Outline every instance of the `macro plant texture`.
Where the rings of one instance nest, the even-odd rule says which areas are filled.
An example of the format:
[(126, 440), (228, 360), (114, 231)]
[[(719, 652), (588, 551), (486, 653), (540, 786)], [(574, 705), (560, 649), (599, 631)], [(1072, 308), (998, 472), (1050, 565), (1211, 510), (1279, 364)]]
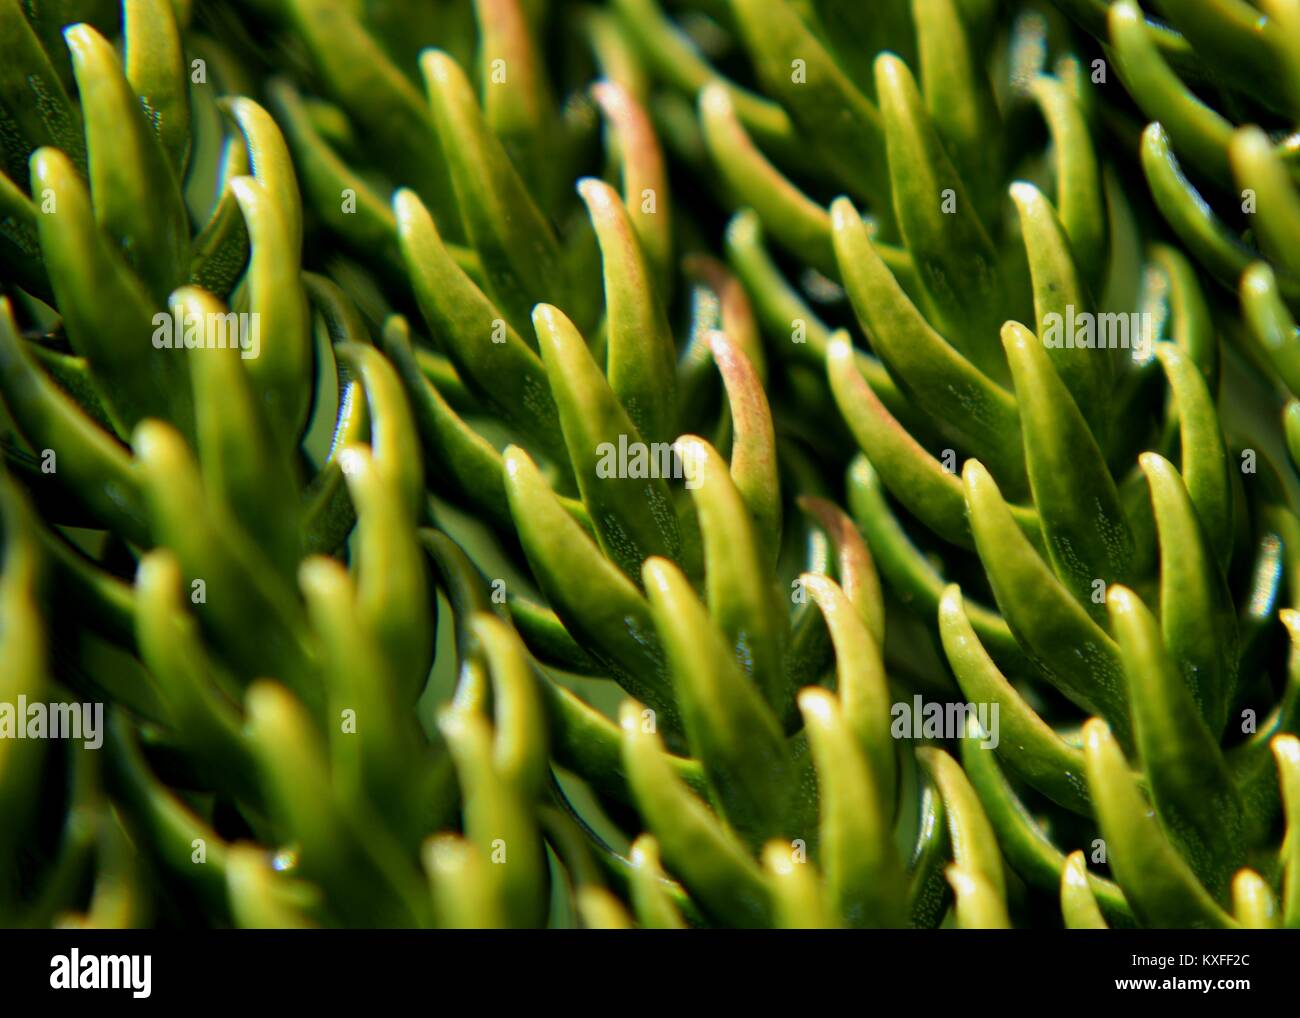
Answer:
[(1300, 928), (1300, 0), (122, 0), (0, 0), (0, 926)]

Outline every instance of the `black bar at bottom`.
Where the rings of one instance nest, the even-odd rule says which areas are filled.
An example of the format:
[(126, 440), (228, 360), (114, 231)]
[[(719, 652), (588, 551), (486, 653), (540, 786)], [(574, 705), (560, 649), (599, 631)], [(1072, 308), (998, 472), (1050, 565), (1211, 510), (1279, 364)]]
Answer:
[(673, 1009), (721, 997), (732, 1003), (749, 997), (769, 1007), (786, 997), (807, 1007), (864, 1008), (896, 1002), (970, 994), (970, 1001), (1076, 1005), (1106, 998), (1175, 998), (1180, 1008), (1199, 998), (1214, 1007), (1266, 1001), (1300, 1002), (1300, 932), (966, 932), (950, 931), (613, 933), (609, 932), (186, 931), (0, 931), (0, 990), (6, 1005), (120, 1002), (131, 1007), (271, 1005), (341, 1005), (409, 1001), (427, 1005), (473, 1006), (477, 997), (497, 1010), (512, 995), (531, 1007), (599, 1007), (639, 999)]

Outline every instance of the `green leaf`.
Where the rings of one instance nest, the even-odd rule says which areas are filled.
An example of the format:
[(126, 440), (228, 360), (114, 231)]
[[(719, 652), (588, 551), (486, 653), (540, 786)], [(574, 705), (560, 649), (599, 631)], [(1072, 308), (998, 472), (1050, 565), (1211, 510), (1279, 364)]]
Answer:
[(305, 201), (316, 218), (328, 225), (333, 234), (350, 247), (395, 275), (401, 274), (403, 264), (398, 245), (395, 215), (382, 194), (368, 183), (335, 152), (316, 128), (304, 100), (287, 80), (278, 78), (267, 83), (269, 97), (293, 154)]
[(16, 284), (30, 293), (48, 302), (53, 298), (38, 237), (37, 207), (12, 179), (0, 171), (0, 263)]
[(780, 551), (782, 528), (782, 510), (774, 425), (766, 394), (757, 368), (741, 347), (724, 332), (712, 332), (707, 339), (725, 387), (733, 431), (730, 461), (730, 474), (751, 515), (760, 547), (769, 549), (767, 560), (769, 565), (774, 563)]
[(779, 102), (818, 155), (825, 160), (840, 185), (865, 198), (881, 223), (892, 225), (893, 214), (889, 206), (889, 183), (879, 111), (848, 77), (818, 37), (805, 26), (793, 4), (783, 0), (732, 0), (731, 5), (740, 33), (766, 92)]
[(729, 264), (743, 284), (759, 323), (776, 345), (776, 351), (780, 359), (797, 356), (818, 367), (823, 363), (830, 331), (773, 261), (763, 243), (763, 227), (758, 213), (747, 207), (738, 210), (727, 225), (725, 242)]
[(393, 200), (402, 252), (421, 313), (467, 385), (479, 397), (553, 457), (567, 460), (560, 423), (542, 363), (531, 344), (533, 332), (517, 333), (507, 322), (504, 315), (454, 260), (427, 209), (412, 191), (398, 190)]
[(1100, 293), (1109, 256), (1105, 196), (1096, 153), (1082, 105), (1066, 84), (1052, 77), (1039, 74), (1030, 84), (1030, 91), (1042, 112), (1052, 136), (1056, 190), (1056, 209), (1087, 292)]
[(783, 723), (789, 720), (795, 690), (789, 688), (783, 664), (784, 651), (789, 639), (788, 617), (766, 565), (766, 557), (744, 501), (731, 478), (727, 465), (713, 448), (695, 436), (683, 436), (675, 446), (687, 467), (687, 485), (698, 516), (704, 551), (708, 603), (711, 616), (725, 636), (738, 663)]
[(820, 822), (819, 845), (829, 893), (844, 921), (852, 928), (904, 926), (906, 885), (903, 870), (891, 834), (891, 806), (886, 776), (877, 772), (861, 747), (853, 725), (842, 715), (836, 698), (824, 690), (809, 687), (799, 694), (799, 706), (803, 716), (817, 775)]
[[(110, 716), (106, 739), (111, 779), (119, 798), (116, 808), (130, 818), (133, 834), (150, 842), (163, 866), (174, 874), (185, 873), (192, 865), (195, 840), (205, 845), (206, 860), (195, 889), (207, 908), (220, 908), (224, 892), (224, 841), (206, 822), (151, 772), (125, 715)], [(131, 894), (125, 887), (119, 893)]]
[[(245, 140), (254, 177), (272, 197), (272, 203), (284, 220), (285, 244), (293, 251), (300, 252), (302, 241), (302, 207), (294, 166), (284, 137), (275, 121), (263, 107), (249, 99), (237, 98), (223, 104), (238, 126)], [(250, 231), (255, 226), (250, 222)]]
[(297, 842), (299, 870), (305, 878), (322, 883), (329, 893), (331, 910), (337, 910), (342, 921), (363, 921), (364, 915), (379, 916), (392, 926), (428, 926), (433, 920), (419, 874), (410, 860), (382, 826), (369, 817), (350, 815), (342, 808), (330, 784), (328, 763), (316, 729), (307, 713), (286, 689), (266, 679), (251, 685), (246, 700), (248, 738), (272, 819), (285, 840)]
[(1279, 735), (1271, 743), (1279, 774), (1289, 833), (1283, 845), (1283, 890), (1282, 909), (1283, 925), (1289, 929), (1300, 928), (1300, 839), (1293, 833), (1300, 828), (1300, 741), (1293, 735)]
[(1158, 123), (1152, 123), (1142, 132), (1141, 161), (1156, 206), (1191, 254), (1200, 262), (1224, 285), (1234, 286), (1256, 254), (1239, 240), (1214, 212), (1204, 198), (1187, 179), (1171, 150), (1167, 131)]
[(671, 296), (673, 237), (667, 170), (663, 152), (648, 113), (631, 91), (615, 81), (599, 81), (592, 86), (591, 92), (614, 136), (621, 157), (623, 200), (662, 301), (667, 303)]
[(832, 204), (833, 240), (842, 278), (857, 317), (875, 351), (911, 399), (925, 412), (952, 429), (974, 454), (986, 459), (1011, 490), (1022, 490), (1025, 474), (1016, 404), (1014, 398), (931, 327), (886, 266), (851, 204), (843, 197)]
[(996, 333), (1005, 317), (1002, 307), (998, 257), (972, 197), (945, 151), (910, 70), (897, 57), (886, 53), (877, 57), (875, 65), (876, 87), (885, 129), (895, 211), (906, 245), (916, 262), (918, 276), (933, 309), (936, 324), (977, 367), (996, 378), (1003, 377)]
[(533, 201), (503, 147), (486, 125), (467, 77), (451, 57), (438, 50), (426, 50), (421, 57), (421, 66), (444, 158), (454, 186), (458, 207), (470, 241), (482, 260), (488, 290), (515, 329), (524, 329), (535, 304), (546, 300), (570, 308), (572, 300), (559, 243), (549, 223)]
[(507, 624), (487, 613), (480, 613), (471, 618), (471, 628), (486, 657), (493, 690), (494, 755), (495, 765), (504, 780), (514, 785), (526, 801), (536, 799), (541, 793), (547, 768), (547, 732), (539, 681), (534, 674), (524, 646), (517, 633)]
[(869, 549), (850, 517), (833, 503), (813, 496), (802, 496), (797, 499), (798, 506), (819, 525), (831, 541), (836, 555), (836, 573), (839, 585), (857, 615), (878, 647), (883, 645), (885, 637), (885, 606), (878, 573)]
[[(617, 724), (547, 676), (542, 686), (550, 728), (550, 743), (557, 762), (578, 774), (602, 794), (633, 806), (635, 802), (622, 761), (622, 737)], [(702, 798), (707, 796), (707, 782), (699, 761), (689, 757), (667, 754), (667, 761), (672, 771), (685, 786)], [(649, 723), (649, 714), (643, 714), (642, 723)]]
[(146, 341), (160, 324), (154, 312), (162, 306), (151, 297), (92, 217), (89, 195), (70, 160), (58, 150), (44, 148), (32, 155), (31, 176), (33, 193), (42, 194), (47, 188), (55, 196), (56, 210), (38, 217), (41, 246), (67, 334), (75, 351), (86, 360), (113, 419), (126, 433), (147, 416), (171, 421), (187, 434), (193, 431), (185, 349), (158, 349)]
[[(1033, 184), (1018, 182), (1011, 185), (1010, 192), (1018, 210), (1033, 283), (1036, 333), (1044, 339), (1048, 358), (1101, 445), (1105, 445), (1109, 436), (1108, 402), (1113, 372), (1113, 353), (1108, 350), (1077, 345), (1074, 336), (1065, 334), (1066, 322), (1073, 323), (1078, 315), (1093, 313), (1094, 303), (1077, 266), (1063, 225), (1051, 204)], [(1046, 342), (1054, 330), (1057, 341)]]
[(534, 310), (533, 319), (542, 352), (542, 358), (558, 408), (565, 441), (581, 495), (589, 511), (603, 550), (630, 578), (639, 579), (642, 561), (655, 554), (674, 559), (680, 555), (680, 541), (666, 477), (680, 471), (673, 469), (673, 451), (667, 442), (647, 443), (596, 364), (576, 326), (556, 307), (543, 303)]
[(985, 223), (995, 221), (999, 210), (1003, 155), (1003, 127), (976, 35), (960, 15), (961, 0), (927, 0), (913, 4), (923, 92), (927, 111), (944, 146)]
[(355, 522), (355, 513), (346, 489), (341, 463), (342, 450), (352, 444), (364, 442), (368, 436), (369, 426), (364, 390), (358, 379), (340, 378), (338, 390), (338, 410), (331, 434), (329, 454), (316, 475), (303, 491), (300, 508), (302, 521), (301, 547), (305, 554), (336, 552), (348, 536)]
[(312, 916), (320, 911), (320, 890), (312, 885), (290, 878), (274, 868), (273, 861), (261, 847), (237, 842), (226, 849), (226, 883), (231, 912), (237, 925), (243, 929), (309, 929), (317, 925)]
[(1267, 882), (1257, 873), (1249, 869), (1243, 869), (1237, 873), (1233, 880), (1232, 891), (1233, 916), (1243, 927), (1251, 929), (1270, 929), (1277, 927), (1278, 911), (1277, 902)]
[(998, 707), (1000, 719), (1000, 759), (1017, 777), (1061, 805), (1083, 816), (1091, 815), (1082, 751), (1067, 742), (1039, 716), (1004, 676), (987, 652), (971, 624), (959, 587), (954, 584), (946, 587), (938, 612), (940, 633), (947, 658), (963, 694), (970, 703), (989, 703)]
[(576, 642), (553, 611), (527, 598), (506, 592), (511, 619), (528, 648), (541, 662), (569, 672), (584, 675), (602, 675), (600, 667)]
[(1241, 275), (1240, 288), (1243, 317), (1251, 334), (1278, 376), (1293, 394), (1300, 394), (1300, 329), (1285, 302), (1273, 269), (1264, 262), (1255, 262)]
[(931, 929), (938, 927), (948, 909), (951, 898), (951, 889), (943, 873), (951, 856), (951, 845), (942, 798), (928, 779), (922, 783), (919, 814), (920, 818), (918, 836), (910, 862), (909, 923), (912, 928)]
[(610, 386), (643, 436), (650, 442), (670, 442), (677, 432), (675, 346), (664, 308), (652, 280), (650, 268), (627, 211), (615, 190), (595, 178), (582, 178), (577, 188), (588, 210), (601, 249), (604, 277), (607, 340), (606, 371)]
[(1151, 491), (1160, 544), (1160, 614), (1164, 641), (1184, 683), (1212, 734), (1221, 733), (1236, 694), (1238, 650), (1236, 618), (1230, 593), (1185, 486), (1171, 463), (1154, 453), (1145, 453), (1138, 459)]
[(123, 5), (123, 29), (127, 78), (165, 152), (176, 180), (183, 180), (190, 150), (189, 71), (172, 3), (162, 0), (128, 0)]
[[(372, 619), (363, 612), (356, 584), (341, 564), (324, 556), (307, 559), (300, 569), (300, 584), (313, 627), (322, 641), (322, 677), (328, 701), (331, 778), (338, 797), (346, 803), (371, 803), (389, 828), (408, 845), (416, 843), (430, 814), (447, 816), (447, 794), (442, 792), (443, 803), (433, 803), (446, 772), (432, 765), (418, 721), (407, 708), (411, 696), (399, 662), (378, 638)], [(411, 780), (413, 764), (420, 777)]]
[[(60, 149), (84, 175), (86, 164), (86, 148), (81, 117), (40, 39), (29, 22), (30, 12), (15, 2), (0, 3), (0, 50), (6, 58), (0, 69), (0, 118), (8, 122), (0, 150), (7, 173), (16, 176), (21, 173), (34, 150), (47, 146)], [(54, 26), (52, 42), (60, 42), (58, 34), (63, 25)]]
[(646, 929), (681, 929), (686, 925), (671, 897), (663, 888), (668, 879), (660, 863), (658, 843), (649, 834), (642, 834), (633, 841), (629, 852), (630, 868), (629, 873), (630, 893), (639, 926)]
[(1180, 434), (1180, 460), (1187, 490), (1220, 569), (1226, 570), (1231, 557), (1233, 536), (1233, 504), (1227, 451), (1213, 397), (1194, 361), (1179, 348), (1167, 343), (1158, 343), (1154, 349), (1167, 378), (1177, 409)]
[(738, 204), (751, 206), (777, 242), (802, 261), (824, 273), (835, 274), (835, 258), (831, 248), (830, 219), (826, 210), (810, 198), (768, 160), (747, 133), (734, 108), (732, 97), (722, 84), (711, 83), (699, 91), (698, 113), (703, 134), (713, 165)]
[[(836, 403), (859, 444), (891, 492), (925, 525), (949, 542), (965, 547), (972, 546), (964, 499), (959, 479), (907, 432), (883, 405), (862, 376), (847, 335), (836, 333), (828, 347), (827, 370)], [(1034, 514), (1017, 508), (1013, 511), (1019, 524), (1030, 530), (1037, 530)]]
[(1294, 177), (1266, 134), (1261, 129), (1252, 126), (1238, 129), (1231, 139), (1229, 150), (1233, 174), (1241, 193), (1252, 192), (1257, 212), (1252, 218), (1253, 226), (1262, 248), (1290, 279), (1300, 278), (1300, 257), (1292, 249), (1293, 239), (1300, 228), (1300, 197)]
[(340, 461), (357, 517), (357, 527), (353, 536), (354, 570), (357, 587), (355, 614), (375, 641), (394, 673), (394, 681), (412, 704), (423, 689), (433, 654), (433, 622), (429, 608), (427, 581), (415, 531), (415, 519), (404, 500), (402, 490), (386, 471), (380, 444), (376, 442), (373, 454), (362, 447), (352, 446), (342, 451)]
[(1214, 901), (1168, 841), (1154, 812), (1147, 806), (1107, 725), (1093, 718), (1083, 728), (1085, 759), (1091, 788), (1111, 870), (1142, 925), (1164, 928), (1231, 928), (1237, 925)]
[(841, 929), (840, 920), (828, 906), (822, 884), (814, 863), (804, 860), (795, 860), (789, 844), (773, 840), (764, 847), (762, 859), (773, 899), (774, 927), (782, 929)]
[[(998, 766), (989, 737), (973, 712), (968, 712), (961, 747), (961, 759), (966, 775), (975, 789), (998, 839), (998, 843), (1010, 866), (1031, 885), (1046, 891), (1055, 889), (1068, 862), (1028, 811)], [(1088, 886), (1105, 912), (1118, 924), (1133, 926), (1133, 918), (1121, 890), (1109, 880), (1087, 877)], [(1000, 744), (1004, 735), (1012, 735), (998, 727), (997, 736)]]
[(692, 754), (701, 761), (711, 791), (730, 827), (755, 849), (769, 838), (802, 834), (789, 828), (795, 805), (788, 797), (799, 786), (793, 762), (776, 716), (738, 666), (731, 649), (678, 568), (666, 560), (651, 558), (644, 565), (644, 582), (655, 625), (666, 656)]
[(418, 517), (424, 508), (425, 494), (421, 475), (416, 467), (420, 447), (410, 408), (396, 371), (391, 363), (370, 344), (344, 342), (336, 346), (336, 355), (360, 380), (365, 394), (370, 426), (370, 439), (375, 465), (385, 483), (391, 486), (395, 499), (411, 519)]
[(1005, 907), (1005, 878), (1002, 860), (995, 835), (978, 797), (957, 761), (941, 749), (924, 745), (916, 750), (917, 759), (935, 785), (942, 799), (952, 844), (954, 863), (970, 874), (983, 880)]
[(691, 39), (668, 20), (655, 0), (615, 0), (614, 6), (630, 37), (655, 72), (676, 88), (694, 96), (715, 81), (723, 87), (749, 133), (753, 134), (762, 147), (777, 154), (783, 161), (794, 160), (805, 168), (814, 161), (801, 148), (801, 142), (789, 117), (779, 104), (722, 79), (698, 51)]
[(824, 619), (834, 645), (836, 663), (837, 725), (841, 713), (871, 771), (871, 786), (878, 798), (872, 809), (883, 816), (892, 817), (897, 789), (896, 743), (889, 732), (892, 700), (879, 643), (862, 622), (858, 611), (838, 584), (826, 577), (804, 572), (799, 582), (816, 603)]
[(498, 929), (506, 927), (505, 906), (501, 899), (499, 881), (495, 879), (494, 867), (471, 841), (455, 833), (442, 833), (427, 838), (422, 851), (422, 861), (431, 886), (434, 911), (438, 927), (444, 929)]
[(521, 450), (510, 446), (504, 453), (505, 487), (515, 525), (534, 577), (546, 598), (575, 639), (608, 667), (623, 687), (658, 712), (666, 729), (678, 728), (672, 694), (662, 649), (658, 642), (648, 604), (634, 583), (599, 551), (596, 543), (564, 509), (530, 458)]
[(1144, 769), (1149, 778), (1153, 802), (1164, 827), (1210, 894), (1221, 901), (1226, 898), (1230, 877), (1244, 862), (1241, 840), (1241, 805), (1213, 736), (1202, 719), (1190, 691), (1165, 650), (1155, 618), (1129, 589), (1114, 586), (1108, 593), (1108, 605), (1121, 651), (1130, 692), (1135, 739)]
[(147, 525), (142, 497), (129, 452), (110, 435), (95, 424), (34, 362), (31, 349), (19, 336), (8, 298), (0, 298), (0, 390), (6, 409), (33, 450), (52, 450), (56, 456), (53, 480), (67, 489), (99, 520), (138, 543), (147, 544)]
[(400, 378), (420, 440), (419, 445), (424, 458), (429, 486), (449, 494), (449, 488), (498, 526), (509, 526), (510, 515), (502, 479), (503, 461), (496, 449), (457, 414), (421, 371), (411, 346), (409, 329), (404, 318), (394, 315), (384, 323), (382, 349)]
[(1060, 887), (1061, 908), (1066, 929), (1108, 929), (1107, 925), (1092, 890), (1083, 852), (1079, 850), (1069, 855), (1061, 872)]
[(1030, 483), (1052, 566), (1064, 585), (1099, 618), (1103, 614), (1092, 599), (1096, 581), (1116, 582), (1128, 577), (1135, 544), (1103, 455), (1084, 418), (1049, 359), (1041, 341), (1020, 324), (1011, 322), (1001, 332), (1015, 383)]
[(388, 167), (395, 182), (415, 190), (438, 218), (439, 228), (453, 243), (463, 241), (465, 234), (451, 182), (449, 162), (444, 153), (428, 107), (416, 86), (386, 57), (377, 41), (353, 15), (346, 0), (294, 0), (286, 5), (288, 17), (330, 92), (349, 114), (354, 123), (370, 127), (363, 135), (379, 164)]
[(248, 229), (234, 192), (230, 185), (233, 180), (250, 174), (252, 169), (242, 134), (234, 134), (228, 138), (218, 172), (219, 194), (208, 218), (190, 244), (188, 281), (225, 299), (229, 298), (239, 278), (244, 274), (249, 254), (249, 240)]
[(737, 839), (672, 773), (658, 737), (645, 729), (638, 704), (625, 702), (620, 711), (624, 764), (643, 819), (660, 844), (666, 862), (680, 878), (700, 905), (728, 924), (746, 928), (769, 926), (772, 918), (772, 901), (768, 881)]
[(274, 177), (268, 185), (259, 178), (239, 177), (229, 183), (248, 227), (252, 252), (242, 284), (251, 320), (260, 330), (261, 347), (247, 368), (278, 440), (287, 448), (296, 443), (303, 430), (310, 407), (312, 360), (307, 300), (301, 284), (301, 236), (293, 217), (294, 207), (278, 203)]
[[(1155, 0), (1155, 5), (1167, 23), (1181, 32), (1198, 52), (1215, 52), (1219, 74), (1267, 103), (1276, 103), (1278, 98), (1273, 90), (1280, 77), (1275, 41), (1281, 27), (1266, 17), (1261, 17), (1256, 7), (1243, 0), (1206, 0), (1200, 3), (1189, 0)], [(1288, 112), (1298, 112), (1294, 106)]]
[(65, 29), (85, 121), (91, 191), (94, 199), (95, 218), (137, 272), (155, 300), (160, 301), (183, 280), (189, 239), (188, 218), (178, 183), (159, 138), (152, 132), (111, 43), (88, 25), (78, 24)]
[(257, 795), (254, 770), (242, 732), (243, 718), (230, 689), (205, 650), (197, 624), (185, 609), (183, 576), (175, 555), (161, 548), (144, 555), (137, 570), (135, 592), (139, 608), (134, 615), (141, 660), (155, 677), (161, 695), (187, 749), (197, 756), (215, 780), (239, 795)]
[[(35, 517), (18, 487), (5, 475), (0, 475), (0, 517), (3, 521), (4, 558), (0, 579), (0, 690), (7, 703), (16, 704), (22, 695), (37, 701), (48, 689), (45, 629), (39, 601), (39, 588), (43, 567)], [(0, 808), (9, 819), (0, 833), (0, 861), (12, 868), (25, 851), (18, 830), (25, 829), (41, 794), (39, 778), (46, 745), (42, 740), (8, 739), (0, 740)], [(7, 917), (16, 913), (12, 893), (7, 887), (0, 897), (0, 908)]]
[(1108, 18), (1110, 37), (1125, 86), (1148, 120), (1159, 121), (1175, 149), (1217, 184), (1227, 186), (1232, 178), (1228, 164), (1228, 147), (1232, 134), (1231, 124), (1194, 96), (1167, 65), (1148, 35), (1142, 12), (1132, 0), (1120, 0), (1110, 6)]
[[(862, 530), (887, 582), (903, 601), (928, 620), (935, 616), (946, 582), (931, 560), (909, 539), (886, 500), (879, 477), (866, 458), (860, 455), (854, 459), (848, 472), (848, 503), (855, 521)], [(1008, 661), (1027, 666), (1027, 660), (1006, 622), (996, 613), (980, 605), (972, 604), (967, 607), (968, 617), (981, 640), (1005, 667)]]
[[(319, 703), (319, 693), (311, 676), (309, 640), (302, 611), (292, 587), (271, 570), (240, 528), (215, 512), (203, 491), (196, 463), (178, 432), (161, 422), (147, 421), (138, 427), (132, 439), (154, 539), (175, 553), (197, 609), (197, 616), (243, 680), (269, 674), (276, 675), (310, 706)], [(198, 581), (202, 582), (203, 600), (197, 599)]]
[(482, 857), (502, 861), (487, 868), (486, 882), (500, 903), (507, 926), (532, 928), (544, 923), (548, 895), (546, 858), (543, 843), (533, 817), (532, 805), (498, 767), (489, 723), (481, 715), (463, 710), (446, 709), (439, 717), (439, 726), (454, 760), (462, 791), (466, 835)]
[[(263, 408), (256, 398), (238, 343), (225, 349), (196, 349), (189, 357), (194, 392), (197, 447), (205, 488), (235, 519), (286, 580), (292, 581), (299, 559), (297, 490), (290, 459), (273, 439)], [(210, 321), (209, 317), (228, 313), (222, 302), (196, 287), (183, 287), (173, 293), (169, 306), (172, 315), (182, 321)]]
[(525, 3), (520, 0), (475, 0), (475, 12), (479, 35), (484, 120), (517, 168), (528, 170), (528, 181), (535, 197), (544, 208), (552, 205), (562, 164), (557, 161), (558, 117), (537, 35), (531, 28)]
[(963, 929), (1010, 929), (1011, 925), (1004, 897), (985, 877), (957, 864), (953, 864), (946, 868), (945, 875), (954, 892), (955, 902), (954, 910), (957, 927)]
[(1014, 523), (994, 481), (978, 461), (969, 460), (962, 471), (975, 540), (998, 605), (1025, 652), (1062, 693), (1085, 710), (1101, 712), (1127, 728), (1127, 706), (1118, 647), (1055, 576)]
[(1164, 275), (1168, 284), (1167, 298), (1172, 319), (1169, 334), (1181, 351), (1192, 360), (1200, 372), (1211, 394), (1218, 391), (1219, 373), (1218, 339), (1205, 294), (1192, 263), (1180, 249), (1159, 243), (1152, 247), (1150, 256), (1154, 264)]

